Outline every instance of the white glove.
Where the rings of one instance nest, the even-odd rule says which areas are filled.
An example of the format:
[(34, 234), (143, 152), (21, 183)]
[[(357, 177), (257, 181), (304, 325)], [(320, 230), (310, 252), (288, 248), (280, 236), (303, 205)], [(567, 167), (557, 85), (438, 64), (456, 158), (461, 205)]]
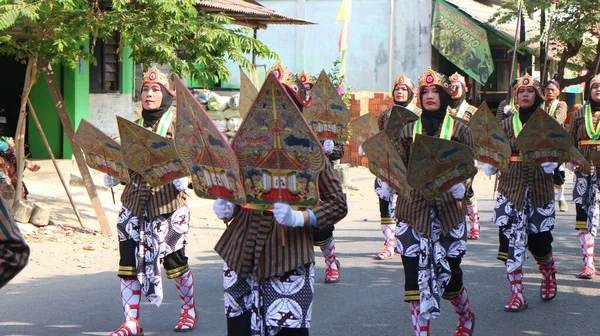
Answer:
[(293, 210), (288, 204), (282, 203), (275, 203), (273, 211), (274, 216), (279, 224), (286, 226), (293, 227), (302, 227), (305, 225), (304, 220), (304, 216), (302, 212), (297, 210)]
[(363, 151), (362, 146), (361, 144), (358, 148), (358, 153), (360, 156), (364, 156), (365, 154), (364, 149)]
[(181, 177), (183, 178), (179, 178), (172, 181), (173, 184), (179, 192), (180, 191), (185, 191), (189, 184), (189, 181), (187, 177)]
[(541, 163), (540, 165), (543, 169), (545, 173), (549, 174), (553, 173), (556, 168), (558, 167), (558, 163), (554, 162), (543, 162), (545, 163)]
[(323, 146), (325, 153), (329, 154), (333, 153), (334, 148), (334, 144), (333, 140), (325, 140), (323, 144)]
[(497, 168), (489, 164), (485, 163), (483, 166), (483, 171), (486, 176), (491, 176), (495, 174), (498, 170)]
[(120, 182), (120, 180), (110, 175), (106, 174), (105, 173), (103, 180), (105, 187), (110, 188), (111, 188), (119, 184)]
[(382, 197), (389, 199), (393, 196), (394, 192), (395, 192), (394, 189), (389, 186), (386, 182), (382, 181), (380, 181), (380, 188)]
[(450, 188), (448, 191), (450, 191), (455, 199), (460, 199), (464, 198), (466, 189), (465, 190), (465, 186), (461, 183), (459, 183)]
[(567, 162), (566, 167), (568, 169), (572, 171), (575, 171), (577, 168), (578, 167), (574, 164), (570, 162)]
[(235, 205), (232, 203), (225, 200), (221, 198), (217, 198), (213, 204), (213, 209), (218, 218), (222, 220), (227, 221), (231, 219), (233, 215)]
[(505, 105), (503, 109), (503, 113), (505, 114), (509, 114), (508, 113), (511, 109), (511, 107), (509, 105)]

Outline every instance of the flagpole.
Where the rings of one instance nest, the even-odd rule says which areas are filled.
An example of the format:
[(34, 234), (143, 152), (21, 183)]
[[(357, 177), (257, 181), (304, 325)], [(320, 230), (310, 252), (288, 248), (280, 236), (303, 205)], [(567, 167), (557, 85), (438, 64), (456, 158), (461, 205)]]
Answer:
[(552, 2), (550, 14), (551, 14), (547, 34), (544, 51), (545, 54), (543, 60), (544, 62), (543, 67), (543, 71), (541, 75), (541, 84), (544, 85), (546, 79), (547, 71), (546, 73), (547, 67), (548, 60), (547, 62), (547, 60), (549, 51), (550, 39), (552, 32), (553, 23), (554, 19), (554, 15), (556, 7), (556, 0), (553, 0)]
[(507, 104), (510, 99), (512, 94), (512, 86), (515, 63), (516, 57), (517, 45), (518, 43), (521, 24), (522, 10), (523, 4), (523, 0), (519, 0), (519, 4), (517, 20), (517, 25), (513, 44), (512, 59), (509, 77), (509, 86), (507, 94), (507, 100), (506, 98)]

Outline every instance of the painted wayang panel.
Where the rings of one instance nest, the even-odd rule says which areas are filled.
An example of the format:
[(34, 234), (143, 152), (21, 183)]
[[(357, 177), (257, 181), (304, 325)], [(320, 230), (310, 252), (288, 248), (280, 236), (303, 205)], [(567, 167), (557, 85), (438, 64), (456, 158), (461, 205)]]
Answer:
[(199, 197), (211, 199), (222, 198), (237, 204), (242, 205), (246, 203), (246, 199), (238, 162), (234, 152), (203, 107), (194, 97), (179, 77), (175, 75), (175, 84), (177, 92), (177, 116), (175, 130), (175, 148), (191, 174), (194, 191)]
[(121, 150), (121, 146), (119, 143), (85, 120), (81, 120), (78, 128), (75, 134), (75, 140), (84, 153), (87, 165), (91, 168), (108, 174), (124, 182), (130, 182), (129, 171), (123, 159), (123, 155)]
[(157, 134), (123, 118), (117, 116), (117, 122), (121, 141), (123, 156), (126, 165), (132, 170), (142, 175), (149, 184), (154, 187), (170, 182), (178, 178), (189, 175), (189, 174), (182, 160), (178, 156), (173, 141)]
[(256, 100), (233, 140), (231, 145), (237, 156), (243, 175), (248, 204), (265, 206), (278, 202), (284, 202), (297, 207), (314, 206), (318, 201), (318, 175), (325, 163), (325, 157), (320, 143), (291, 98), (273, 74), (269, 74)]
[(320, 140), (328, 140), (344, 141), (348, 139), (349, 130), (350, 114), (349, 110), (332, 82), (324, 71), (322, 71), (310, 93), (312, 100), (312, 105), (304, 110), (304, 114), (313, 131)]

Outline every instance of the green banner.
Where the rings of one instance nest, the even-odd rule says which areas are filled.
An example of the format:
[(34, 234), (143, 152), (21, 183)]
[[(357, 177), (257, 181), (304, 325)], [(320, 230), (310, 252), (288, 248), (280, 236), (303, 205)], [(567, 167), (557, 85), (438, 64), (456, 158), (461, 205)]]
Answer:
[(490, 75), (494, 70), (494, 65), (492, 59), (486, 31), (476, 22), (466, 16), (454, 7), (443, 0), (436, 0), (433, 16), (432, 25), (432, 45), (444, 56), (478, 82), (485, 85)]

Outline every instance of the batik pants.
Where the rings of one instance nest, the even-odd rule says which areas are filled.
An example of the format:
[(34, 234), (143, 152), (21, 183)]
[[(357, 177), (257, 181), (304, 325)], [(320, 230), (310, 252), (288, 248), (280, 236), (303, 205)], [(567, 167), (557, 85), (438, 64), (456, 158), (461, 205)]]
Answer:
[(584, 174), (576, 170), (575, 175), (575, 183), (573, 193), (573, 201), (576, 205), (576, 224), (575, 229), (580, 230), (584, 230), (590, 233), (595, 237), (596, 235), (599, 222), (600, 204), (600, 192), (598, 185), (597, 172), (595, 171), (591, 174)]
[(517, 209), (514, 204), (501, 194), (498, 195), (493, 214), (492, 220), (499, 228), (499, 247), (497, 259), (506, 262), (507, 272), (512, 272), (522, 267), (523, 263), (527, 258), (527, 248), (537, 261), (544, 260), (552, 253), (552, 244), (553, 238), (551, 233), (555, 224), (555, 211), (554, 200), (542, 207), (536, 208), (532, 208), (530, 191), (526, 187), (523, 208)]
[[(285, 333), (285, 329), (306, 329), (310, 327), (314, 290), (314, 264), (306, 264), (302, 267), (264, 280), (254, 280), (251, 274), (244, 278), (224, 264), (223, 271), (224, 303), (227, 320), (236, 319), (236, 323), (228, 324), (228, 329), (234, 328), (238, 325), (244, 325), (249, 327), (250, 331), (245, 330), (237, 333), (245, 335), (271, 336)], [(229, 335), (238, 334), (229, 330)], [(238, 319), (243, 316), (244, 321)]]
[(441, 222), (434, 210), (430, 210), (431, 235), (427, 236), (418, 230), (401, 222), (397, 222), (396, 235), (396, 251), (402, 256), (405, 278), (405, 301), (420, 301), (420, 307), (421, 315), (427, 319), (439, 317), (440, 312), (440, 298), (451, 300), (455, 298), (463, 287), (462, 270), (460, 266), (461, 261), (466, 252), (467, 230), (465, 220), (459, 223), (447, 233), (442, 232)]
[(172, 213), (161, 215), (149, 219), (145, 216), (139, 217), (133, 214), (129, 209), (122, 207), (117, 220), (117, 225), (119, 238), (120, 258), (118, 276), (124, 278), (136, 277), (142, 286), (142, 292), (150, 302), (160, 306), (163, 296), (160, 264), (163, 263), (169, 279), (175, 278), (189, 270), (188, 262), (184, 248), (187, 243), (187, 236), (189, 229), (190, 215), (188, 205), (184, 205)]

